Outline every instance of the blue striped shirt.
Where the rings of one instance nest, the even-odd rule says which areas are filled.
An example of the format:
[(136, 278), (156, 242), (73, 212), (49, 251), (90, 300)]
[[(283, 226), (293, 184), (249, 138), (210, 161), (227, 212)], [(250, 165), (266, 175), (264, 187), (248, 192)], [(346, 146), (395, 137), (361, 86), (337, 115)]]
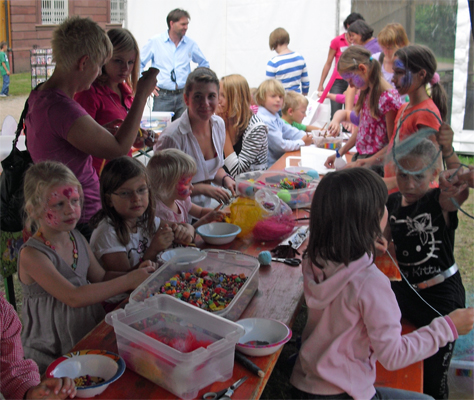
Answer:
[(306, 64), (304, 58), (299, 54), (295, 52), (292, 52), (287, 54), (278, 55), (274, 57), (267, 63), (266, 76), (269, 78), (275, 78), (281, 82), (287, 91), (293, 91), (307, 95), (309, 91), (310, 83)]

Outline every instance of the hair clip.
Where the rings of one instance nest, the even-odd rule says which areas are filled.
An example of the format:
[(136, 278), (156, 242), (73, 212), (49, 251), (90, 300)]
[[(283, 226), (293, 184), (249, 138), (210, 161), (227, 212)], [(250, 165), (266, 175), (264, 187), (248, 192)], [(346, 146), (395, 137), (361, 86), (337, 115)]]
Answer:
[(373, 59), (372, 54), (369, 58), (370, 61), (374, 60)]
[(353, 61), (355, 66), (358, 67), (358, 64), (356, 60), (354, 59), (356, 58), (352, 58)]

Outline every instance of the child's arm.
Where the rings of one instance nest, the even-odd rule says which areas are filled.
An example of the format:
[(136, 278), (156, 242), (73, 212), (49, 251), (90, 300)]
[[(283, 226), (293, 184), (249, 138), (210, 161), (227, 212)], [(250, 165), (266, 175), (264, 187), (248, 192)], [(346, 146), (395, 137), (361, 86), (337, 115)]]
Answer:
[(21, 252), (21, 260), (19, 265), (20, 279), (24, 282), (36, 282), (46, 291), (51, 295), (60, 301), (71, 307), (83, 307), (99, 303), (111, 297), (129, 290), (133, 290), (143, 282), (155, 269), (154, 267), (140, 268), (120, 277), (104, 282), (107, 272), (103, 269), (95, 258), (89, 245), (87, 244), (88, 251), (91, 263), (88, 271), (87, 278), (92, 284), (76, 287), (60, 274), (56, 268), (45, 254), (37, 250), (30, 247), (24, 248)]
[(174, 242), (180, 244), (188, 245), (194, 241), (195, 234), (195, 230), (193, 226), (187, 223), (171, 223), (171, 228), (174, 234)]
[(152, 238), (149, 246), (145, 252), (142, 260), (147, 260), (156, 261), (157, 255), (162, 251), (166, 249), (172, 245), (174, 238), (174, 232), (170, 225), (164, 221), (160, 220), (160, 225)]
[(213, 198), (217, 201), (227, 203), (231, 197), (227, 191), (221, 187), (212, 185), (207, 183), (193, 183), (193, 195), (204, 195)]
[[(333, 93), (329, 93), (329, 91), (326, 96), (326, 98), (330, 99), (332, 101), (336, 101), (337, 103), (337, 95)], [(318, 92), (318, 97), (321, 97), (323, 93), (323, 90), (319, 91)], [(345, 102), (341, 103), (344, 104), (344, 103)]]
[(302, 146), (307, 145), (312, 143), (312, 138), (305, 133), (287, 124), (281, 123), (280, 126), (269, 126), (268, 141), (268, 147), (273, 151), (283, 153), (298, 150)]
[(73, 379), (66, 377), (61, 378), (51, 378), (43, 379), (40, 384), (36, 386), (29, 389), (25, 395), (25, 399), (59, 399), (74, 398), (76, 394), (76, 389)]
[(315, 130), (321, 130), (321, 128), (319, 127), (314, 126), (310, 125), (307, 125), (305, 131), (307, 132), (311, 132)]
[(340, 124), (343, 122), (350, 122), (350, 114), (351, 113), (346, 110), (338, 110), (334, 115), (328, 127), (328, 132), (333, 136), (337, 136), (340, 130)]
[(2, 62), (2, 65), (5, 70), (6, 70), (6, 74), (9, 75), (10, 75), (10, 72), (8, 68), (7, 67), (5, 62)]
[(194, 203), (188, 213), (199, 220), (194, 224), (194, 228), (198, 227), (205, 224), (216, 221), (223, 221), (225, 217), (225, 213), (218, 210), (221, 208), (221, 204), (214, 209), (201, 207), (195, 204)]
[(446, 164), (447, 169), (459, 167), (460, 161), (453, 147), (453, 141), (454, 133), (450, 126), (447, 123), (443, 122), (436, 136), (439, 145), (442, 146), (442, 155), (444, 160)]
[(440, 206), (441, 206), (446, 223), (449, 224), (448, 212), (457, 211), (457, 206), (453, 203), (451, 199), (455, 200), (460, 207), (466, 200), (469, 196), (469, 188), (466, 182), (458, 186), (454, 185), (448, 188), (441, 188), (439, 199)]
[[(348, 152), (355, 145), (358, 132), (358, 130), (356, 130), (351, 136), (341, 149), (339, 150), (339, 154), (342, 156)], [(336, 154), (332, 154), (334, 155), (329, 156), (324, 164), (326, 168), (335, 168), (334, 163), (336, 158)]]

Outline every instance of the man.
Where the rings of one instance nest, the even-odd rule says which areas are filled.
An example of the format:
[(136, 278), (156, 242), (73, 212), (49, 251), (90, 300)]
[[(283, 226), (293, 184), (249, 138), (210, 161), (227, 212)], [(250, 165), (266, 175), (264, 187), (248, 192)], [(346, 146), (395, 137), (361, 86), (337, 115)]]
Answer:
[(209, 67), (209, 63), (195, 42), (191, 39), (185, 36), (187, 31), (190, 17), (187, 11), (180, 9), (175, 9), (168, 14), (167, 19), (168, 31), (153, 37), (149, 40), (141, 50), (141, 69), (142, 71), (151, 58), (151, 66), (159, 69), (159, 97), (157, 90), (155, 94), (153, 111), (174, 111), (174, 115), (173, 120), (179, 118), (186, 108), (183, 97), (183, 93), (184, 87), (187, 77), (191, 71), (190, 64), (191, 60), (199, 65), (199, 67)]

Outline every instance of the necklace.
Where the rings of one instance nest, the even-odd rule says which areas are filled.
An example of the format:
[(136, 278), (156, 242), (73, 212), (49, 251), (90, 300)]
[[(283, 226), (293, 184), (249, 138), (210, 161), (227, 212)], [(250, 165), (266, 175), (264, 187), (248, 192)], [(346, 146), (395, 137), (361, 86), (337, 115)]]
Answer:
[[(75, 239), (71, 232), (69, 232), (69, 237), (72, 243), (73, 247), (73, 262), (71, 266), (72, 270), (76, 270), (77, 266), (78, 257), (78, 253)], [(38, 230), (35, 236), (39, 237), (43, 242), (46, 245), (52, 249), (52, 250), (56, 251), (55, 245), (54, 247), (51, 243), (51, 242), (46, 239), (41, 231)]]

